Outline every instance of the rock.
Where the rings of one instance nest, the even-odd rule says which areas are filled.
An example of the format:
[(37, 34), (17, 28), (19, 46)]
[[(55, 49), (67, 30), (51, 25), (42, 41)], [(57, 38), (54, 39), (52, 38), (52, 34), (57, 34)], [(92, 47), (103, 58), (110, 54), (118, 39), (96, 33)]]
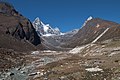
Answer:
[(20, 67), (18, 68), (16, 68), (16, 70), (20, 70), (22, 68)]
[(38, 74), (36, 72), (34, 73), (27, 74), (30, 76), (33, 76)]
[(41, 70), (43, 72), (46, 70)]
[(63, 67), (63, 65), (59, 65), (62, 67)]
[(0, 79), (1, 80), (5, 80), (5, 78), (1, 78), (3, 79)]
[(19, 72), (22, 74), (23, 74), (27, 73), (24, 71)]
[(10, 76), (13, 76), (14, 74), (15, 73), (10, 73)]
[(5, 73), (9, 76), (10, 76), (11, 72), (9, 72)]
[(62, 76), (61, 75), (60, 79), (64, 79), (66, 77)]
[(119, 62), (119, 60), (115, 60), (115, 62)]
[(89, 72), (95, 72), (102, 71), (104, 70), (96, 67), (94, 68), (90, 68), (84, 69)]
[(37, 74), (40, 74), (40, 72), (37, 72)]
[(40, 75), (43, 76), (44, 74), (45, 73), (41, 72)]
[(48, 78), (44, 78), (44, 80), (48, 80)]
[(8, 72), (7, 75), (9, 76), (13, 76), (15, 74), (12, 72)]
[(33, 55), (36, 54), (36, 55), (39, 54), (39, 51), (32, 51), (31, 55), (32, 53)]

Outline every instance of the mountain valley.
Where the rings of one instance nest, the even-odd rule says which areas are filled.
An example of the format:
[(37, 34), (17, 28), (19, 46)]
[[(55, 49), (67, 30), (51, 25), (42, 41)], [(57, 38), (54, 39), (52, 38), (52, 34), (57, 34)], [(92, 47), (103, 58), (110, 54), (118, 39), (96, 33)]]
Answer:
[(56, 28), (42, 22), (38, 17), (32, 22), (17, 11), (15, 9), (11, 4), (4, 2), (0, 2), (0, 80), (120, 80), (120, 24), (112, 21), (106, 20), (99, 18), (94, 18), (90, 16), (79, 29), (75, 29), (71, 31), (63, 33), (56, 26)]

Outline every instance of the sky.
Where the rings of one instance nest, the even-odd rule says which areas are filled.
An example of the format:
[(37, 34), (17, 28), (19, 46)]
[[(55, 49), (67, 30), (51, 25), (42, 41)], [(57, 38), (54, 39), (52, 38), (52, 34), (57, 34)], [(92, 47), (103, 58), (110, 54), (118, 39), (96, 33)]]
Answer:
[(103, 19), (113, 21), (119, 23), (120, 23), (120, 0), (5, 0), (6, 1), (11, 3), (15, 8), (18, 11), (24, 16), (31, 20), (31, 23), (38, 16), (43, 23), (48, 23), (53, 27), (59, 27), (62, 32), (66, 32), (75, 29), (79, 29), (87, 18), (90, 16), (94, 17), (94, 18), (98, 17)]

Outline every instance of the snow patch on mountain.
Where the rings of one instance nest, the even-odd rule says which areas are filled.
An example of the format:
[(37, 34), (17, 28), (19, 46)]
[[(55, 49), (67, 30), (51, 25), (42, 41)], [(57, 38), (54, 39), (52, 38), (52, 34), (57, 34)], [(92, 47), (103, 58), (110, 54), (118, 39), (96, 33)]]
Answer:
[(72, 36), (78, 32), (80, 30), (78, 29), (74, 29), (74, 30), (66, 32), (67, 33), (61, 33), (65, 35), (69, 35), (70, 36), (71, 35)]
[[(80, 46), (78, 46), (69, 51), (69, 53), (74, 54), (76, 54), (81, 53), (86, 47), (86, 49), (91, 47), (95, 45), (94, 44), (90, 44), (92, 43), (86, 45)], [(82, 56), (84, 56), (88, 55), (86, 54), (84, 55)]]
[(99, 28), (100, 26), (98, 23), (96, 27)]
[(89, 17), (88, 18), (84, 23), (82, 26), (83, 28), (85, 26), (87, 22), (93, 19), (93, 17), (91, 16)]
[(93, 17), (91, 16), (86, 20), (89, 21), (93, 19)]
[(89, 45), (84, 45), (82, 46), (73, 48), (73, 49), (69, 51), (69, 53), (74, 54), (76, 54), (82, 52), (83, 49)]
[(92, 43), (94, 43), (104, 35), (109, 29), (108, 27), (102, 34), (100, 34), (95, 40), (94, 39)]

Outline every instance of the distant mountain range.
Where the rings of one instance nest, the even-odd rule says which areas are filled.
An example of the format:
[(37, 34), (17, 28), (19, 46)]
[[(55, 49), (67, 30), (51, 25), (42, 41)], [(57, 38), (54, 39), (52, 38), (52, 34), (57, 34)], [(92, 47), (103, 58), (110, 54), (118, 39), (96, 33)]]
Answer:
[[(54, 47), (54, 49), (59, 48), (72, 48), (77, 46), (86, 45), (84, 44), (94, 43), (110, 39), (115, 39), (120, 38), (120, 24), (110, 21), (99, 18), (94, 18), (90, 16), (84, 23), (80, 29), (76, 29), (72, 31), (67, 32), (65, 33), (60, 32), (59, 28), (58, 31), (57, 35), (56, 33), (55, 35), (54, 30), (52, 27), (48, 26), (47, 27), (49, 27), (48, 29), (52, 30), (53, 32), (54, 33), (48, 32), (46, 32), (47, 30), (45, 32), (44, 27), (46, 27), (47, 26), (39, 26), (34, 25), (36, 21), (37, 22), (42, 24), (40, 25), (44, 25), (43, 24), (39, 19), (40, 18), (35, 19), (35, 22), (34, 20), (33, 24), (38, 34), (41, 34), (41, 31), (39, 30), (42, 30), (46, 33), (41, 35), (41, 38), (42, 39), (44, 40), (43, 45), (46, 46), (47, 44), (47, 48), (51, 49), (51, 45), (53, 50)], [(50, 36), (46, 36), (43, 35), (48, 35), (47, 34)], [(43, 29), (39, 29), (42, 28), (43, 28)], [(62, 35), (60, 34), (62, 33)], [(43, 36), (45, 36), (44, 37), (42, 37)], [(49, 46), (50, 44), (50, 48)], [(54, 37), (53, 35), (54, 34)]]
[(48, 24), (44, 24), (39, 18), (38, 16), (33, 22), (34, 23), (32, 23), (35, 29), (39, 36), (54, 36), (67, 35), (71, 35), (77, 33), (79, 29), (75, 29), (71, 31), (66, 32), (66, 33), (61, 32), (59, 28), (57, 27), (54, 28)]
[[(42, 49), (47, 49), (62, 50), (77, 47), (75, 46), (79, 46), (91, 43), (95, 43), (106, 40), (111, 39), (119, 39), (120, 37), (120, 24), (110, 21), (99, 18), (94, 18), (90, 16), (84, 23), (80, 29), (75, 29), (71, 31), (64, 33), (61, 32), (57, 27), (55, 28), (49, 25), (50, 24), (45, 24), (37, 17), (31, 24), (30, 20), (21, 15), (20, 13), (15, 10), (13, 6), (12, 6), (7, 3), (2, 2), (1, 4), (0, 2), (0, 47), (11, 49), (20, 50), (25, 49), (29, 50), (32, 49), (36, 49), (36, 47)], [(22, 48), (18, 46), (24, 46), (25, 45), (27, 47), (23, 48), (23, 47)], [(10, 45), (14, 45), (15, 46), (10, 46)]]

